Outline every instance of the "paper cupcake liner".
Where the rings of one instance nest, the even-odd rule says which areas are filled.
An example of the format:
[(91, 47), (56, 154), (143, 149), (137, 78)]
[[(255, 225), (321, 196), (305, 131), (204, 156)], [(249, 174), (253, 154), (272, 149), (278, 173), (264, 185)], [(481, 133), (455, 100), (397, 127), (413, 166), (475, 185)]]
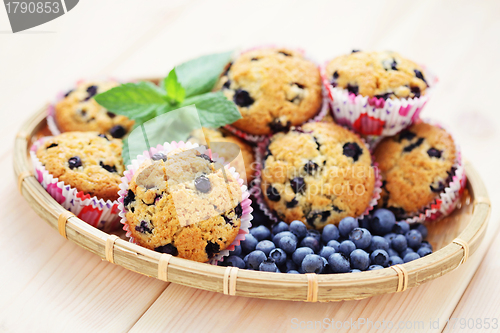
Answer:
[[(317, 65), (318, 69), (320, 69), (320, 64), (317, 60), (312, 58), (310, 55), (306, 54), (305, 50), (301, 48), (292, 47), (284, 45), (268, 44), (246, 49), (238, 53), (235, 57), (236, 60), (240, 55), (247, 52), (265, 48), (284, 48), (288, 49), (293, 50), (302, 54), (304, 58), (312, 62)], [(245, 140), (250, 142), (257, 143), (263, 140), (270, 135), (255, 135), (247, 133), (231, 125), (227, 125), (223, 127), (233, 134)], [(317, 114), (312, 117), (304, 122), (304, 123), (321, 121), (329, 111), (329, 107), (328, 92), (323, 85), (322, 90), (323, 98), (321, 107)]]
[(137, 242), (132, 236), (129, 225), (126, 222), (126, 210), (123, 204), (123, 201), (128, 191), (129, 184), (133, 176), (143, 162), (151, 158), (151, 156), (159, 152), (163, 152), (167, 153), (175, 149), (184, 147), (189, 149), (199, 147), (205, 150), (211, 159), (224, 165), (225, 169), (237, 180), (240, 185), (242, 192), (242, 198), (241, 202), (242, 210), (241, 225), (238, 234), (232, 243), (225, 249), (221, 251), (210, 260), (209, 263), (215, 265), (225, 257), (229, 255), (234, 248), (239, 245), (241, 241), (245, 239), (245, 235), (249, 233), (252, 217), (251, 212), (253, 211), (251, 204), (250, 195), (246, 185), (244, 185), (244, 181), (235, 170), (235, 168), (230, 166), (230, 163), (225, 163), (223, 158), (218, 156), (205, 147), (197, 144), (171, 141), (171, 143), (165, 143), (156, 147), (152, 147), (149, 151), (145, 151), (135, 159), (128, 165), (123, 177), (120, 186), (118, 204), (120, 222), (123, 226), (123, 230), (126, 231), (126, 235), (133, 244)]
[(68, 185), (54, 177), (48, 172), (36, 155), (38, 149), (49, 137), (45, 137), (35, 142), (30, 149), (30, 154), (37, 179), (44, 188), (58, 203), (84, 221), (95, 227), (105, 231), (111, 231), (117, 229), (119, 225), (119, 205), (117, 200), (113, 201), (100, 199), (94, 196), (93, 197)]
[(437, 77), (424, 68), (424, 72), (429, 86), (426, 90), (426, 94), (418, 98), (400, 99), (387, 99), (357, 95), (353, 94), (342, 88), (332, 87), (327, 76), (326, 70), (327, 62), (321, 68), (321, 74), (324, 86), (327, 90), (333, 117), (338, 124), (344, 125), (357, 132), (363, 135), (384, 136), (390, 136), (394, 135), (418, 119), (421, 111), (431, 96), (433, 88), (438, 81)]
[(466, 181), (466, 174), (464, 169), (460, 147), (457, 142), (455, 137), (440, 123), (436, 121), (428, 119), (422, 120), (422, 121), (439, 127), (445, 130), (452, 135), (453, 141), (455, 142), (456, 154), (456, 159), (452, 168), (456, 169), (451, 181), (448, 185), (431, 204), (424, 207), (417, 213), (405, 219), (408, 223), (427, 222), (436, 221), (450, 214), (457, 206), (465, 189)]
[[(261, 186), (262, 168), (266, 149), (269, 143), (269, 138), (265, 138), (267, 139), (259, 143), (255, 150), (256, 162), (255, 178), (251, 184), (251, 188), (250, 192), (259, 207), (269, 219), (275, 223), (279, 221), (276, 215), (270, 210), (265, 201)], [(377, 164), (374, 160), (372, 155), (372, 165), (374, 169), (375, 182), (374, 183), (374, 188), (371, 199), (367, 208), (361, 215), (354, 217), (358, 220), (369, 214), (377, 204), (377, 203), (381, 196), (382, 188), (382, 178)], [(371, 150), (363, 138), (360, 138), (367, 147), (369, 151)]]

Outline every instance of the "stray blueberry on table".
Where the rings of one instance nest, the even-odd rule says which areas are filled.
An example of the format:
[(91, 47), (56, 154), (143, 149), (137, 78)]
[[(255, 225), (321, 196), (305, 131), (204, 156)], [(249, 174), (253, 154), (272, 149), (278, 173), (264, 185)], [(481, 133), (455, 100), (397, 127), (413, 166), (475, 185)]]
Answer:
[(69, 157), (68, 164), (70, 169), (78, 168), (78, 167), (82, 166), (82, 162), (79, 156), (75, 156), (70, 158)]
[(109, 132), (113, 138), (122, 138), (126, 133), (126, 131), (124, 127), (120, 125), (117, 125), (113, 127), (109, 130)]
[(178, 251), (176, 247), (172, 244), (170, 243), (165, 245), (157, 247), (155, 249), (156, 252), (164, 253), (174, 255), (172, 256), (176, 256), (178, 255)]
[(382, 249), (383, 250), (388, 251), (389, 247), (390, 246), (388, 241), (383, 237), (379, 236), (372, 236), (371, 245), (370, 243), (369, 251), (373, 252), (374, 251), (378, 249)]
[(272, 249), (268, 256), (274, 260), (276, 264), (276, 265), (280, 266), (286, 263), (287, 255), (283, 249), (279, 248)]
[(359, 156), (363, 154), (363, 151), (356, 142), (348, 142), (343, 145), (343, 155), (353, 158), (354, 162), (358, 161)]
[(406, 235), (405, 235), (407, 240), (408, 246), (415, 250), (419, 248), (421, 244), (422, 240), (422, 235), (418, 230), (414, 229), (406, 233)]
[(337, 240), (339, 237), (339, 230), (336, 225), (332, 224), (327, 224), (323, 229), (321, 237), (322, 240), (325, 244), (332, 240)]
[(349, 259), (345, 254), (341, 253), (334, 253), (328, 258), (328, 262), (330, 266), (331, 271), (334, 273), (345, 273), (349, 272), (351, 268)]
[(270, 185), (267, 189), (266, 192), (268, 199), (275, 202), (280, 201), (281, 197), (277, 189)]
[(269, 258), (260, 263), (259, 267), (259, 271), (272, 272), (278, 272), (278, 269), (276, 264), (274, 260), (270, 258)]
[(389, 256), (387, 252), (386, 251), (381, 249), (377, 249), (370, 254), (370, 260), (372, 264), (379, 265), (385, 267), (387, 266), (389, 260)]
[(367, 270), (370, 271), (382, 269), (385, 267), (378, 265), (370, 265)]
[(402, 252), (407, 249), (408, 245), (407, 244), (407, 240), (405, 236), (406, 235), (398, 235), (392, 239), (391, 243), (391, 247), (396, 251), (401, 253)]
[(241, 107), (247, 107), (253, 104), (254, 100), (246, 90), (241, 89), (237, 89), (234, 95), (233, 100), (235, 104)]
[(410, 252), (405, 255), (403, 259), (404, 263), (408, 263), (409, 262), (420, 258), (420, 255), (418, 253), (414, 252)]
[(271, 235), (271, 231), (266, 227), (263, 225), (261, 225), (250, 229), (250, 233), (259, 241), (266, 240), (264, 239), (269, 239)]
[(260, 270), (259, 269), (260, 264), (266, 260), (267, 258), (266, 254), (264, 252), (257, 250), (250, 252), (248, 256), (247, 266), (252, 269), (256, 270)]
[(392, 266), (405, 263), (404, 262), (403, 259), (398, 256), (390, 256), (388, 262), (388, 266)]
[(296, 177), (291, 180), (290, 179), (290, 184), (294, 193), (299, 193), (303, 194), (305, 192), (306, 188), (306, 184), (303, 177)]
[(256, 244), (257, 246), (258, 240), (251, 234), (246, 234), (244, 240), (240, 242), (240, 243), (243, 253), (249, 253), (255, 250)]
[(339, 223), (338, 230), (339, 228), (340, 235), (344, 237), (348, 237), (350, 232), (355, 228), (359, 228), (358, 220), (352, 217), (344, 217)]
[(308, 247), (312, 249), (315, 253), (319, 252), (320, 248), (320, 244), (318, 240), (316, 238), (309, 236), (304, 237), (300, 243), (301, 248), (302, 247)]
[(324, 267), (324, 263), (323, 258), (318, 255), (314, 254), (309, 254), (304, 257), (304, 258), (301, 265), (302, 270), (306, 273), (314, 273), (319, 274), (323, 272)]
[(407, 222), (403, 221), (399, 221), (401, 222), (395, 222), (397, 223), (393, 226), (392, 231), (396, 234), (405, 234), (410, 230), (410, 226)]
[(141, 233), (147, 233), (151, 234), (152, 232), (151, 228), (150, 227), (148, 222), (143, 220), (142, 220), (138, 226), (135, 226), (135, 230)]
[(210, 181), (206, 175), (201, 175), (195, 179), (194, 182), (195, 188), (199, 191), (203, 193), (208, 193), (211, 189), (211, 185)]
[(160, 160), (167, 161), (167, 155), (163, 152), (158, 152), (154, 154), (153, 153), (152, 160), (156, 161)]
[(356, 249), (356, 245), (352, 241), (348, 240), (344, 240), (346, 241), (341, 242), (339, 246), (338, 252), (345, 254), (347, 256), (349, 256), (351, 252), (355, 250)]
[(367, 269), (370, 264), (370, 259), (368, 253), (361, 249), (357, 249), (353, 251), (352, 251), (350, 255), (350, 264), (352, 269), (358, 269), (363, 271)]
[(282, 221), (279, 222), (273, 225), (272, 230), (273, 235), (277, 235), (277, 234), (282, 232), (285, 231), (289, 231), (289, 225), (286, 223)]
[(327, 246), (325, 246), (320, 250), (319, 255), (324, 258), (328, 258), (331, 254), (336, 253), (336, 251), (333, 247)]
[(296, 249), (296, 250), (292, 255), (292, 259), (296, 265), (301, 266), (302, 262), (306, 255), (310, 254), (314, 254), (314, 252), (311, 248), (307, 247), (300, 247)]
[(275, 244), (269, 240), (262, 240), (257, 244), (255, 249), (263, 252), (268, 256), (271, 251), (276, 248)]
[(296, 220), (291, 222), (289, 228), (292, 233), (299, 238), (302, 238), (306, 236), (308, 231), (306, 226), (302, 221)]
[(371, 242), (372, 236), (370, 232), (366, 229), (362, 228), (354, 228), (349, 235), (349, 239), (355, 244), (357, 248), (364, 249), (368, 248)]

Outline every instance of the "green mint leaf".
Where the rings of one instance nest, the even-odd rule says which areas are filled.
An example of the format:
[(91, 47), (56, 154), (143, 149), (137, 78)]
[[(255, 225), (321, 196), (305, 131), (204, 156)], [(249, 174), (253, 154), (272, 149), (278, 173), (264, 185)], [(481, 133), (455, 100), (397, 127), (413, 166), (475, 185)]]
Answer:
[(101, 105), (110, 111), (114, 113), (126, 116), (129, 118), (134, 119), (145, 117), (152, 114), (161, 108), (164, 108), (167, 103), (166, 99), (162, 92), (157, 86), (150, 82), (141, 82), (134, 83), (126, 83), (94, 96), (94, 99)]
[(210, 127), (217, 128), (232, 123), (241, 118), (241, 115), (235, 104), (224, 96), (222, 92), (211, 92), (188, 98), (180, 105), (182, 106), (195, 105), (199, 113), (201, 125), (204, 127)]
[(131, 164), (130, 154), (129, 151), (128, 140), (123, 140), (122, 155), (123, 162), (125, 166), (125, 167)]
[(167, 94), (167, 98), (171, 104), (178, 104), (183, 102), (187, 93), (178, 80), (175, 68), (170, 71), (167, 77), (163, 81), (163, 86)]
[(232, 51), (229, 52), (207, 55), (189, 61), (175, 67), (178, 80), (186, 90), (186, 97), (202, 94), (212, 90), (224, 68), (231, 60)]

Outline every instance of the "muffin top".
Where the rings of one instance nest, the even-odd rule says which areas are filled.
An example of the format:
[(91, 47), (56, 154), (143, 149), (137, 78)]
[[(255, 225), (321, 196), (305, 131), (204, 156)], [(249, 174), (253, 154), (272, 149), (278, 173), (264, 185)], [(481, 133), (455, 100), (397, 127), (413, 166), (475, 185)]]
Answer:
[(143, 163), (134, 174), (123, 202), (126, 209), (126, 221), (137, 244), (159, 252), (172, 254), (184, 258), (201, 262), (205, 262), (232, 243), (238, 233), (241, 223), (242, 209), (241, 205), (242, 195), (241, 187), (230, 172), (222, 172), (220, 164), (214, 163), (198, 149), (179, 148), (168, 153), (157, 153)]
[(381, 98), (385, 99), (392, 98), (415, 98), (425, 94), (428, 84), (423, 74), (422, 68), (412, 61), (402, 57), (398, 53), (389, 51), (373, 52), (353, 51), (353, 53), (337, 57), (329, 62), (326, 67), (326, 74), (331, 86), (346, 89), (351, 93), (364, 96)]
[(456, 148), (452, 136), (443, 129), (427, 123), (419, 123), (411, 126), (397, 135), (383, 140), (376, 148), (374, 153), (376, 161), (379, 165), (383, 179), (383, 189), (381, 198), (378, 204), (391, 210), (395, 213), (396, 217), (400, 219), (410, 217), (418, 213), (423, 207), (432, 203), (451, 181), (455, 171), (453, 167), (457, 156)]
[(256, 135), (265, 135), (285, 130), (291, 126), (300, 125), (318, 113), (322, 104), (322, 90), (321, 79), (318, 67), (312, 62), (304, 58), (302, 54), (296, 51), (279, 48), (264, 48), (246, 52), (242, 54), (232, 63), (221, 77), (216, 87), (222, 90), (226, 97), (235, 102), (242, 116), (240, 120), (236, 121), (233, 125), (245, 132)]
[(55, 119), (58, 127), (62, 132), (77, 131), (95, 131), (108, 134), (115, 138), (121, 138), (130, 131), (134, 123), (133, 121), (124, 116), (114, 114), (98, 104), (93, 97), (98, 94), (117, 86), (117, 82), (106, 81), (104, 82), (85, 82), (78, 84), (76, 88), (68, 92), (63, 99), (55, 105)]
[(255, 159), (252, 147), (240, 139), (223, 129), (204, 128), (192, 132), (188, 142), (195, 143), (200, 145), (209, 144), (213, 153), (216, 153), (226, 161), (231, 163), (239, 174), (241, 178), (246, 180), (248, 184), (253, 178), (255, 166), (254, 165)]
[(36, 155), (49, 173), (73, 188), (100, 199), (112, 201), (118, 199), (119, 186), (124, 169), (122, 158), (122, 140), (113, 139), (109, 136), (95, 132), (67, 132), (47, 139), (37, 150)]
[(371, 156), (367, 148), (360, 138), (348, 130), (333, 123), (307, 123), (300, 129), (292, 130), (286, 134), (279, 133), (271, 137), (263, 163), (261, 190), (265, 200), (271, 210), (275, 211), (279, 218), (288, 223), (294, 220), (301, 220), (310, 228), (320, 229), (329, 224), (337, 224), (343, 217), (352, 216), (356, 217), (364, 213), (368, 206), (373, 194), (375, 183), (374, 171), (371, 165)]

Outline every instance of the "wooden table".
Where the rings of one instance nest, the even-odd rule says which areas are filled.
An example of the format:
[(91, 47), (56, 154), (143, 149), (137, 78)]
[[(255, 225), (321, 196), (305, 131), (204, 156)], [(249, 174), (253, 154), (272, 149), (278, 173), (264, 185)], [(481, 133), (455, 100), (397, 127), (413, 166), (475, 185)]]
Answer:
[[(459, 325), (445, 325), (448, 318), (500, 319), (500, 236), (497, 232), (500, 225), (500, 215), (496, 206), (500, 199), (500, 177), (498, 173), (500, 134), (500, 114), (497, 107), (500, 51), (500, 2), (490, 1), (309, 1), (255, 0), (250, 2), (178, 0), (174, 1), (86, 0), (79, 3), (72, 11), (58, 19), (25, 32), (11, 35), (5, 11), (0, 10), (0, 108), (2, 116), (0, 171), (5, 175), (0, 186), (0, 261), (0, 332), (23, 332), (96, 331), (100, 332), (145, 331), (302, 331), (296, 327), (329, 318), (341, 321), (385, 321), (412, 326), (408, 331), (435, 332), (460, 332)], [(321, 61), (353, 49), (391, 49), (426, 64), (440, 76), (440, 83), (423, 115), (444, 121), (460, 141), (464, 154), (480, 172), (490, 192), (493, 208), (487, 234), (480, 249), (469, 261), (454, 272), (406, 292), (357, 301), (319, 304), (272, 301), (227, 296), (166, 283), (137, 274), (106, 262), (62, 238), (35, 214), (17, 191), (12, 171), (12, 146), (14, 135), (26, 117), (79, 78), (106, 77), (128, 78), (164, 75), (175, 64), (202, 54), (267, 43), (302, 46)], [(358, 331), (379, 331), (365, 323)], [(317, 325), (315, 331), (330, 330)]]

